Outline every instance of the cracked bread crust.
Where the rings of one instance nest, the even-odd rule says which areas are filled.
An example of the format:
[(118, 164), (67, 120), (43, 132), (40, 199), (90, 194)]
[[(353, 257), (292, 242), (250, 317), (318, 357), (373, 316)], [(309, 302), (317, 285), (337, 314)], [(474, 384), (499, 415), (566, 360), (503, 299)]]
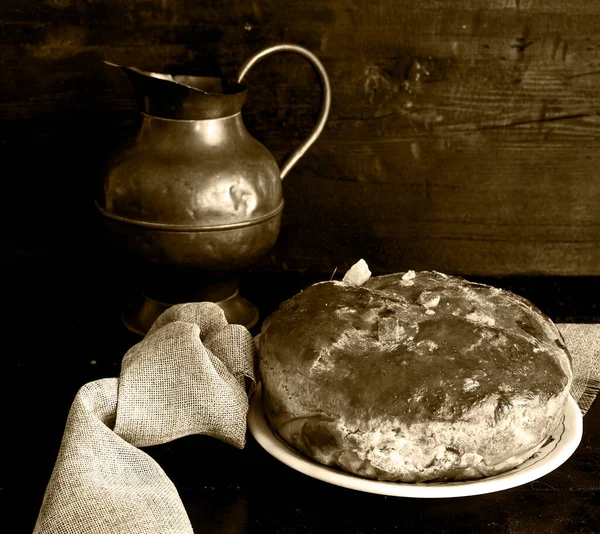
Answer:
[(319, 282), (287, 301), (265, 321), (260, 338), (260, 371), (263, 384), (263, 407), (268, 423), (292, 448), (322, 464), (337, 467), (354, 474), (373, 479), (407, 482), (466, 480), (499, 474), (520, 464), (540, 448), (563, 418), (572, 377), (570, 357), (556, 325), (530, 302), (507, 291), (434, 272), (408, 272), (370, 278), (361, 288), (338, 282)]

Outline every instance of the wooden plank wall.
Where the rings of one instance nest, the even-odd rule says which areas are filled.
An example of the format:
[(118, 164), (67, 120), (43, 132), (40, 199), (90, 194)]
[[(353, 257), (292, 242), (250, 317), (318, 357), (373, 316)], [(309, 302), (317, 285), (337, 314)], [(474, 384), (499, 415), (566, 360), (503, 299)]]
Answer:
[[(96, 246), (98, 235), (93, 199), (108, 154), (135, 131), (137, 115), (129, 84), (121, 73), (103, 65), (104, 59), (155, 70), (176, 69), (194, 73), (219, 71), (232, 77), (246, 57), (265, 46), (285, 41), (305, 45), (319, 56), (329, 72), (333, 89), (332, 113), (320, 140), (284, 180), (285, 214), (279, 241), (260, 269), (292, 270), (344, 268), (363, 256), (377, 272), (413, 268), (431, 268), (454, 273), (481, 275), (523, 274), (600, 275), (600, 4), (584, 0), (419, 0), (210, 0), (4, 0), (0, 6), (0, 147), (3, 160), (3, 211), (4, 257), (53, 255), (60, 261)], [(282, 161), (310, 130), (317, 113), (320, 91), (315, 73), (302, 58), (284, 53), (259, 63), (246, 78), (251, 87), (244, 113), (248, 129)]]

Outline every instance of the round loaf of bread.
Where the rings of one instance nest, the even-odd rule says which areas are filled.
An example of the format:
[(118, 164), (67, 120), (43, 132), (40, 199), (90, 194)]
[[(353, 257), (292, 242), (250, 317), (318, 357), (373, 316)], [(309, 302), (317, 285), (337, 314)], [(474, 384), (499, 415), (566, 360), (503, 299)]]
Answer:
[(468, 480), (499, 474), (524, 462), (543, 445), (564, 416), (572, 376), (571, 359), (560, 333), (552, 321), (527, 300), (507, 291), (436, 272), (408, 272), (370, 278), (362, 287), (336, 281), (317, 283), (285, 302), (264, 323), (259, 343), (264, 415), (273, 430), (294, 449), (317, 462), (372, 479), (407, 482)]

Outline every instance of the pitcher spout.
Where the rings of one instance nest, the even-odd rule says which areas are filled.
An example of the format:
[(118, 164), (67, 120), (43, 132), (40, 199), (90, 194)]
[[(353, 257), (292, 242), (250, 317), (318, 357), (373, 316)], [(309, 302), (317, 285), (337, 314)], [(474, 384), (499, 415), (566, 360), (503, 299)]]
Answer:
[(131, 66), (127, 66), (105, 61), (107, 65), (119, 68), (128, 76), (132, 85), (139, 111), (145, 114), (165, 119), (180, 120), (203, 120), (223, 118), (234, 115), (240, 112), (245, 101), (247, 88), (243, 83), (216, 77), (162, 73), (147, 71)]

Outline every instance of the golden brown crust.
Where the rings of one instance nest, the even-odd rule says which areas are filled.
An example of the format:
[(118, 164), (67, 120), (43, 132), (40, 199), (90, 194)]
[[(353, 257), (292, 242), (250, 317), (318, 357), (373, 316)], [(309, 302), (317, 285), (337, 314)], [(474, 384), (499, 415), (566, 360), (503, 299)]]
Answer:
[(322, 463), (336, 466), (364, 477), (410, 482), (475, 478), (500, 472), (520, 463), (540, 447), (562, 417), (572, 377), (570, 357), (554, 324), (529, 302), (509, 292), (434, 272), (402, 273), (372, 278), (361, 288), (338, 282), (322, 282), (287, 301), (265, 321), (260, 342), (260, 361), (266, 417), (274, 429), (296, 449)]

